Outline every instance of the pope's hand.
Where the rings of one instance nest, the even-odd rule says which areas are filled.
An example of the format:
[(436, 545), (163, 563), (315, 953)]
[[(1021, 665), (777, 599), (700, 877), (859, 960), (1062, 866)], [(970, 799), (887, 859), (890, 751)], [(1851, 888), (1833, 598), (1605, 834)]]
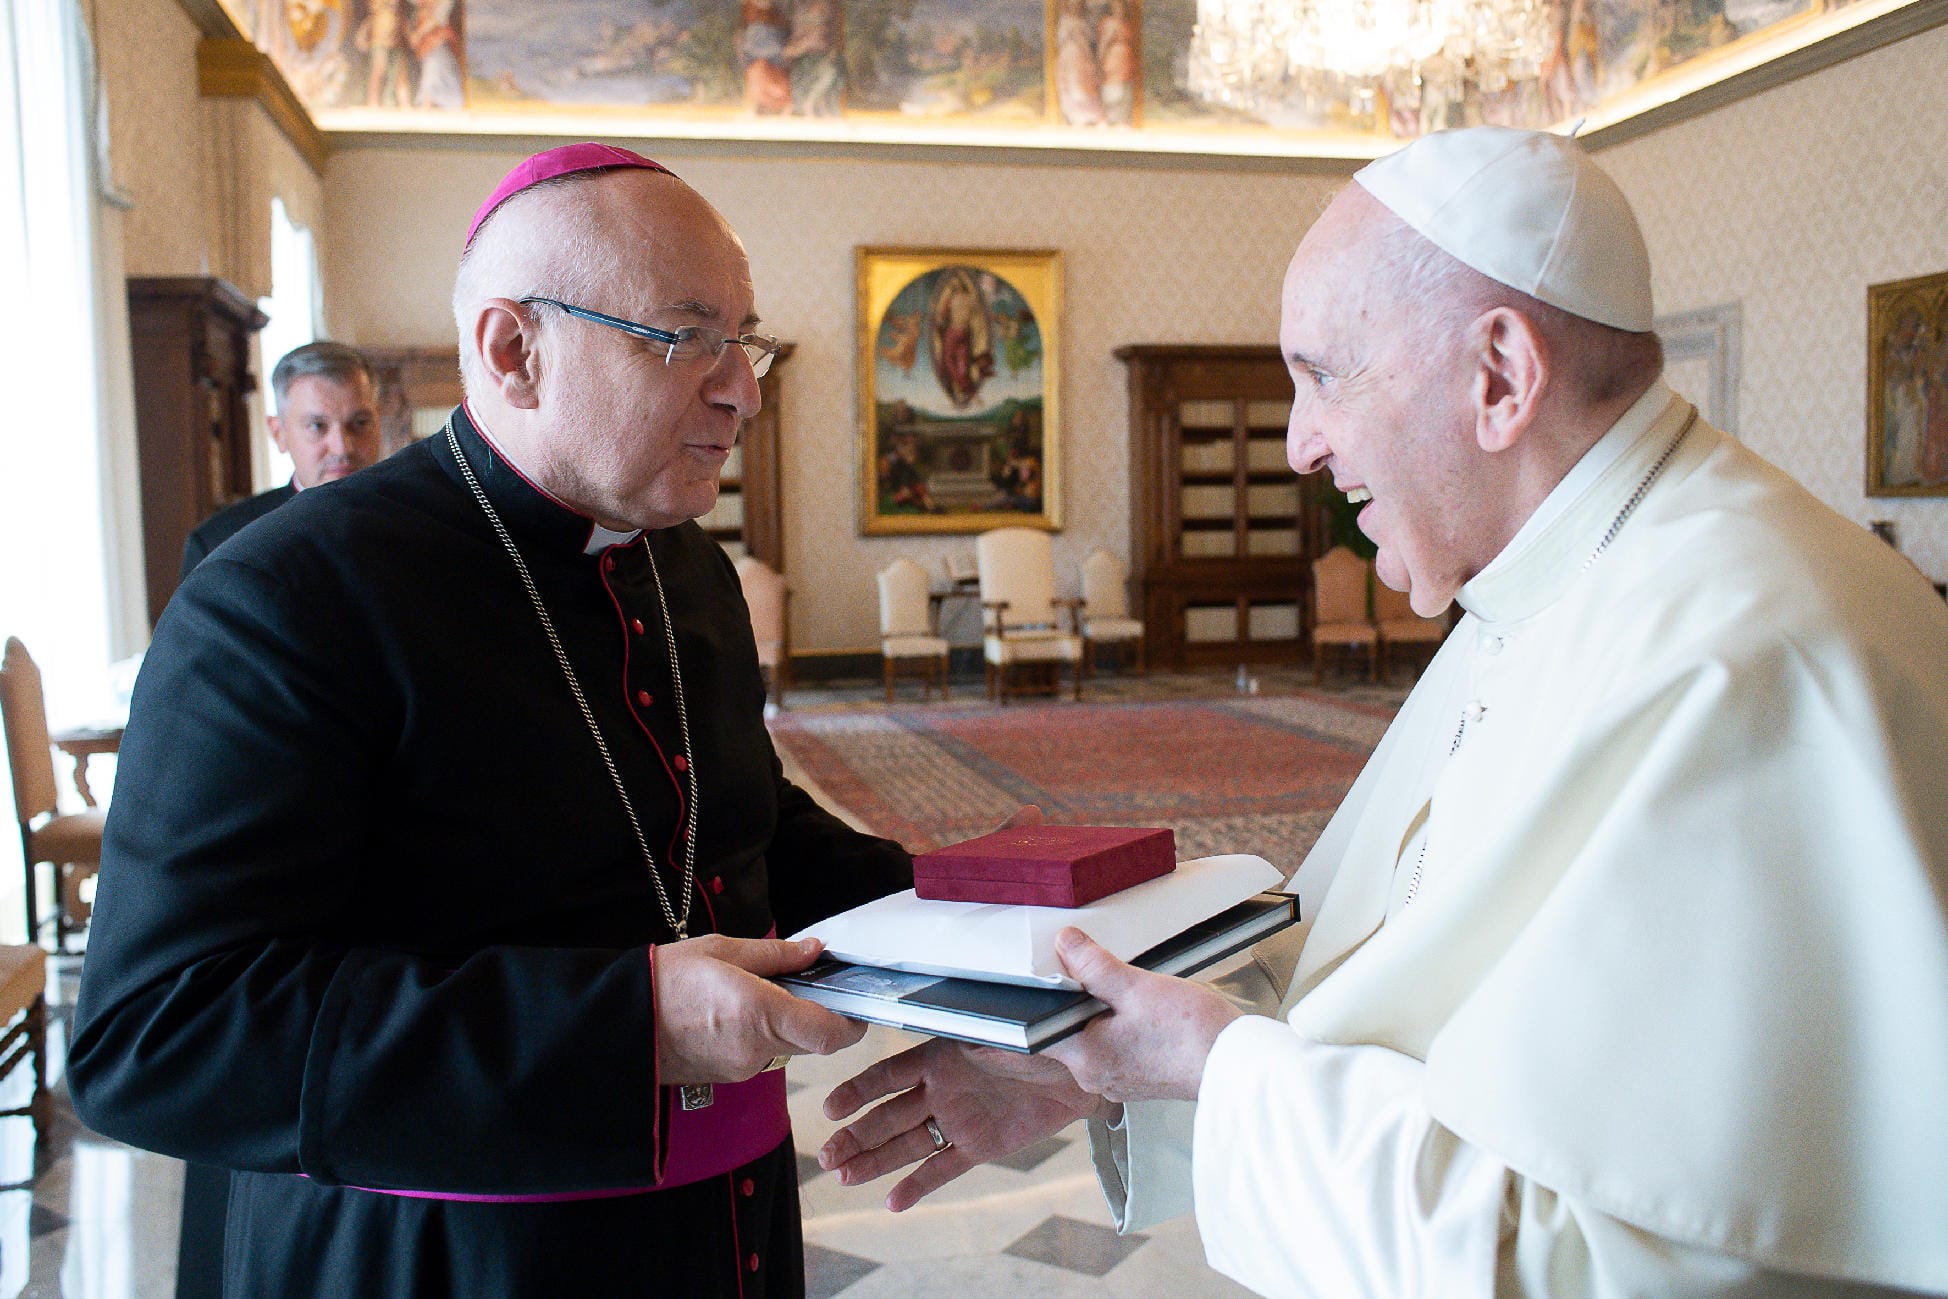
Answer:
[(1076, 928), (1066, 928), (1057, 937), (1057, 951), (1069, 975), (1111, 1010), (1097, 1018), (1082, 1032), (1045, 1051), (1066, 1066), (1082, 1089), (1115, 1102), (1157, 1099), (1196, 1099), (1208, 1053), (1219, 1033), (1243, 1012), (1205, 985), (1144, 971), (1117, 959)]
[[(833, 1090), (823, 1106), (828, 1118), (839, 1119), (882, 1097), (893, 1097), (834, 1134), (817, 1154), (822, 1168), (837, 1170), (842, 1185), (861, 1184), (921, 1160), (918, 1168), (892, 1188), (885, 1204), (897, 1213), (979, 1164), (1011, 1154), (1085, 1117), (1107, 1117), (1108, 1106), (1079, 1089), (1064, 1066), (1043, 1058), (937, 1039), (874, 1064)], [(950, 1145), (939, 1151), (925, 1125), (929, 1117)]]
[(718, 935), (707, 935), (657, 947), (654, 954), (657, 1073), (662, 1085), (742, 1081), (753, 1076), (779, 1055), (829, 1054), (859, 1041), (865, 1027), (792, 995), (767, 980), (773, 976), (800, 971), (816, 961), (823, 947), (817, 940), (739, 939)]

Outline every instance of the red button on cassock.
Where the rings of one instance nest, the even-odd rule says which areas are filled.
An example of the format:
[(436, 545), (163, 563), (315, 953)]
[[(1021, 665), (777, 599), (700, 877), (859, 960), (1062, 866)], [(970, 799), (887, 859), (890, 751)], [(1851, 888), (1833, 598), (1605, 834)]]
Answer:
[(760, 1262), (758, 1255), (754, 1252), (748, 1257), (747, 1264), (747, 1268), (751, 1273), (755, 1273), (759, 1270)]
[(646, 707), (652, 703), (652, 697), (650, 693), (646, 691), (638, 691), (636, 698), (639, 705)]
[(636, 634), (641, 635), (645, 633), (645, 625), (640, 618), (631, 620), (631, 625), (632, 629)]
[(684, 755), (678, 754), (673, 758), (673, 765), (676, 771), (681, 772), (687, 771), (689, 765), (687, 759)]
[(613, 556), (605, 556), (604, 561), (604, 569), (609, 572), (613, 572), (617, 563)]
[(750, 1197), (754, 1195), (756, 1189), (754, 1179), (748, 1177), (743, 1179), (740, 1186), (740, 1190), (743, 1196)]
[(711, 889), (714, 894), (720, 895), (724, 892), (725, 886), (724, 882), (721, 877), (712, 877), (710, 884)]

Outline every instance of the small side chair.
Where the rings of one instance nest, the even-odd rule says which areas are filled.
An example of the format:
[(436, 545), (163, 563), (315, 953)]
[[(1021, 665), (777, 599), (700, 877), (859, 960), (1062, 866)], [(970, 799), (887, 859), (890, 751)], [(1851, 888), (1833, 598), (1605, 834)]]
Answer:
[(927, 698), (930, 685), (938, 684), (943, 701), (948, 693), (949, 643), (936, 633), (927, 572), (913, 560), (902, 555), (877, 574), (885, 695), (888, 703), (894, 700), (895, 678), (902, 663), (916, 663), (923, 675), (922, 700)]
[(760, 559), (747, 555), (736, 561), (736, 568), (750, 616), (761, 670), (766, 675), (773, 706), (783, 709), (784, 694), (791, 672), (789, 645), (789, 587), (785, 578)]
[(1083, 602), (1081, 613), (1081, 630), (1083, 638), (1083, 663), (1085, 671), (1094, 671), (1096, 647), (1103, 644), (1133, 644), (1136, 671), (1140, 674), (1145, 673), (1144, 648), (1144, 623), (1129, 616), (1128, 573), (1122, 563), (1105, 549), (1097, 549), (1086, 558), (1081, 567)]
[(1326, 648), (1346, 648), (1365, 654), (1369, 679), (1378, 680), (1378, 632), (1367, 611), (1370, 564), (1343, 546), (1336, 546), (1313, 563), (1315, 619), (1311, 634), (1316, 684), (1323, 682)]
[(1379, 674), (1383, 680), (1388, 676), (1392, 659), (1404, 649), (1416, 654), (1423, 650), (1430, 659), (1447, 634), (1449, 624), (1446, 618), (1424, 618), (1413, 611), (1408, 595), (1376, 581), (1374, 585), (1374, 602), (1379, 640)]
[(100, 807), (63, 815), (60, 811), (40, 670), (19, 640), (10, 636), (0, 657), (0, 723), (3, 727), (20, 832), (25, 873), (25, 917), (28, 942), (39, 942), (42, 923), (39, 913), (39, 867), (46, 863), (53, 872), (55, 950), (63, 949), (69, 934), (85, 927), (88, 908), (81, 898), (81, 885), (99, 871), (105, 813)]

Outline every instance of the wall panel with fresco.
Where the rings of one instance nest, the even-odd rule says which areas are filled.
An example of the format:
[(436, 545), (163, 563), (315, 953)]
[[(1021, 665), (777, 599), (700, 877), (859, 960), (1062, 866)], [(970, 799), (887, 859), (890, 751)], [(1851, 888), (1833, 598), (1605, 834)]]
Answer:
[(1587, 117), (1600, 126), (1903, 10), (1943, 10), (1948, 0), (1543, 0), (1550, 39), (1529, 74), (1505, 81), (1435, 57), (1413, 74), (1392, 74), (1371, 94), (1321, 91), (1253, 111), (1211, 105), (1188, 90), (1196, 0), (645, 0), (223, 0), (329, 131), (592, 131), (720, 138), (961, 141), (1200, 152), (1370, 156), (1425, 130), (1484, 122), (1545, 127)]

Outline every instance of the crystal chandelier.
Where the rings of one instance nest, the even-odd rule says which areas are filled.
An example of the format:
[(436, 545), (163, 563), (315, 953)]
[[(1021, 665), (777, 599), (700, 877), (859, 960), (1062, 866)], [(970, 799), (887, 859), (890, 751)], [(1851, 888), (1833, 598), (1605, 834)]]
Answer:
[(1379, 95), (1419, 108), (1424, 100), (1456, 105), (1469, 90), (1494, 95), (1513, 82), (1534, 81), (1554, 40), (1554, 6), (1547, 0), (1198, 0), (1198, 14), (1188, 58), (1188, 90), (1208, 101), (1272, 120), (1341, 109), (1360, 119), (1372, 115)]

